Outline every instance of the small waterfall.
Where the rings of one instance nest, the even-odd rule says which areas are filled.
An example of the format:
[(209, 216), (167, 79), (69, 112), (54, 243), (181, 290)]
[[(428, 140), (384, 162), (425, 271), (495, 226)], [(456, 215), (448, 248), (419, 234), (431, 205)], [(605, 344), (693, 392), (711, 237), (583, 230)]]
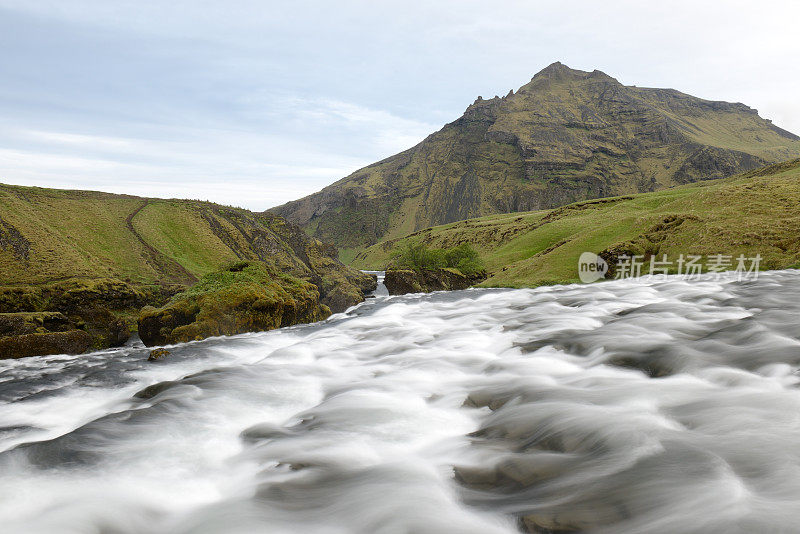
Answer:
[(388, 290), (384, 284), (385, 276), (385, 271), (361, 271), (363, 272), (377, 276), (377, 286), (376, 290), (372, 292), (371, 297), (384, 297), (389, 296)]

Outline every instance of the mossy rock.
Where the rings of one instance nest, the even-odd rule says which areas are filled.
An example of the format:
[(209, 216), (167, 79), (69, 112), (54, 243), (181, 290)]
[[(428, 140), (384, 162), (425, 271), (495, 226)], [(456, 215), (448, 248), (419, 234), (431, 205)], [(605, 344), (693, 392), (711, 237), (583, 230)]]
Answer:
[(88, 333), (82, 330), (70, 330), (63, 332), (34, 333), (4, 337), (0, 338), (0, 359), (18, 358), (56, 354), (79, 354), (84, 352), (91, 346), (92, 338)]
[(108, 309), (126, 309), (143, 305), (145, 298), (144, 294), (126, 282), (113, 278), (102, 278), (92, 279), (76, 278), (45, 286), (45, 293), (49, 298), (48, 307), (62, 312), (76, 311), (92, 307), (102, 307)]
[[(38, 286), (14, 286), (0, 287), (0, 314), (5, 315), (5, 319), (0, 319), (0, 330), (14, 335), (79, 329), (84, 331), (91, 337), (90, 348), (99, 349), (122, 345), (129, 339), (135, 323), (135, 316), (144, 303), (165, 300), (161, 295), (162, 291), (143, 292), (124, 281), (113, 278), (73, 278)], [(30, 328), (33, 319), (50, 321), (50, 326)], [(51, 325), (59, 322), (69, 323), (69, 327), (62, 325), (56, 328)]]
[(165, 358), (171, 354), (168, 350), (161, 348), (152, 350), (149, 354), (148, 361), (156, 361)]
[(20, 312), (18, 313), (0, 313), (0, 337), (28, 334), (36, 333), (59, 332), (75, 329), (76, 325), (71, 322), (64, 314), (57, 312)]
[(92, 346), (93, 337), (63, 314), (58, 312), (20, 312), (18, 313), (0, 313), (0, 359), (17, 358), (55, 354), (78, 354), (84, 352)]
[(146, 346), (171, 344), (203, 339), (208, 337), (269, 330), (279, 327), (322, 320), (330, 315), (330, 309), (320, 302), (319, 291), (315, 285), (279, 272), (272, 266), (259, 262), (238, 262), (226, 269), (207, 275), (191, 288), (174, 296), (170, 302), (161, 308), (147, 307), (141, 311), (138, 322), (139, 334)]
[(472, 275), (465, 275), (456, 269), (445, 268), (429, 270), (391, 269), (386, 271), (384, 282), (390, 295), (398, 295), (410, 293), (455, 290), (463, 290), (483, 281), (486, 277), (485, 273), (479, 273)]

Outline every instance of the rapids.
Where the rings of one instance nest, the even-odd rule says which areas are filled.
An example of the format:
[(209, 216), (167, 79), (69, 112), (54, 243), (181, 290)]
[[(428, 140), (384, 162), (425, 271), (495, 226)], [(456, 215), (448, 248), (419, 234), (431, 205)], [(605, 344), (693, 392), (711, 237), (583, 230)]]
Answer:
[(521, 290), (481, 290), (375, 298), (318, 324), (173, 346), (165, 361), (146, 362), (147, 350), (139, 344), (80, 356), (56, 356), (0, 361), (0, 531), (7, 533), (481, 533), (544, 532), (570, 528), (603, 533), (708, 533), (797, 532), (800, 528), (800, 271), (763, 272), (758, 280), (633, 280)]

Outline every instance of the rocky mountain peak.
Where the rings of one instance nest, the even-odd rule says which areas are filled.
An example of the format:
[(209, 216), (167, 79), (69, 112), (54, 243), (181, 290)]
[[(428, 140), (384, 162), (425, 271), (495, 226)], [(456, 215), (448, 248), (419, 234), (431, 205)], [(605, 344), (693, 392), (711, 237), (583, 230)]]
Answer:
[(605, 82), (620, 85), (616, 79), (599, 70), (594, 70), (590, 72), (571, 68), (557, 60), (534, 75), (530, 82), (520, 88), (518, 93), (522, 93), (546, 89), (553, 86), (557, 86), (565, 83), (598, 82)]
[(745, 105), (708, 101), (674, 90), (626, 86), (600, 70), (581, 71), (556, 61), (536, 74), (525, 86), (502, 97), (476, 99), (460, 117), (409, 150), (361, 170), (317, 194), (277, 208), (276, 212), (314, 232), (315, 237), (352, 249), (426, 227), (488, 214), (545, 209), (586, 199), (651, 191), (695, 181), (723, 177), (800, 154), (800, 144), (795, 136), (766, 121)]

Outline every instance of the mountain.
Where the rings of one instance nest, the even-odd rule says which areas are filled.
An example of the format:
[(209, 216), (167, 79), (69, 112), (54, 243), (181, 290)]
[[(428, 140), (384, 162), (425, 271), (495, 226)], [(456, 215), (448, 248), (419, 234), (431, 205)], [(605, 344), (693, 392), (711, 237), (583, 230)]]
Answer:
[(761, 255), (760, 269), (800, 268), (800, 159), (796, 159), (724, 179), (699, 182), (662, 191), (586, 201), (550, 210), (491, 216), (429, 228), (404, 237), (379, 243), (368, 248), (356, 257), (353, 264), (361, 268), (382, 269), (389, 265), (391, 252), (407, 242), (422, 242), (433, 248), (448, 248), (468, 242), (475, 247), (490, 272), (490, 277), (481, 285), (488, 287), (530, 287), (548, 283), (570, 283), (578, 281), (578, 259), (583, 252), (592, 252), (606, 258), (613, 267), (621, 254), (641, 255), (671, 262), (672, 272), (676, 272), (680, 255), (702, 255), (702, 264), (715, 255), (731, 256), (734, 268), (740, 253), (749, 258)]
[[(462, 116), (411, 149), (364, 168), (310, 196), (271, 210), (306, 229), (310, 234), (345, 249), (357, 249), (434, 225), (486, 215), (551, 208), (580, 200), (653, 191), (700, 180), (720, 178), (800, 155), (800, 137), (777, 127), (743, 104), (703, 100), (671, 89), (655, 89), (625, 86), (601, 71), (583, 72), (556, 62), (535, 75), (529, 83), (501, 98), (477, 99)], [(343, 257), (351, 257), (354, 251), (344, 250)]]
[[(300, 228), (275, 215), (191, 200), (166, 200), (84, 191), (68, 191), (0, 184), (0, 338), (14, 333), (52, 335), (43, 342), (60, 342), (59, 334), (78, 327), (90, 335), (73, 332), (67, 347), (80, 347), (84, 342), (97, 349), (125, 342), (134, 327), (141, 308), (146, 305), (162, 306), (176, 294), (200, 281), (208, 294), (231, 296), (231, 284), (248, 288), (249, 294), (260, 298), (260, 318), (252, 324), (290, 324), (305, 317), (315, 318), (340, 311), (364, 299), (364, 292), (375, 285), (370, 277), (338, 262), (336, 247), (309, 237)], [(217, 330), (215, 335), (235, 332), (234, 327)], [(239, 308), (247, 304), (247, 299), (237, 295)], [(293, 306), (304, 303), (300, 314)], [(0, 342), (1, 359), (4, 345)]]

